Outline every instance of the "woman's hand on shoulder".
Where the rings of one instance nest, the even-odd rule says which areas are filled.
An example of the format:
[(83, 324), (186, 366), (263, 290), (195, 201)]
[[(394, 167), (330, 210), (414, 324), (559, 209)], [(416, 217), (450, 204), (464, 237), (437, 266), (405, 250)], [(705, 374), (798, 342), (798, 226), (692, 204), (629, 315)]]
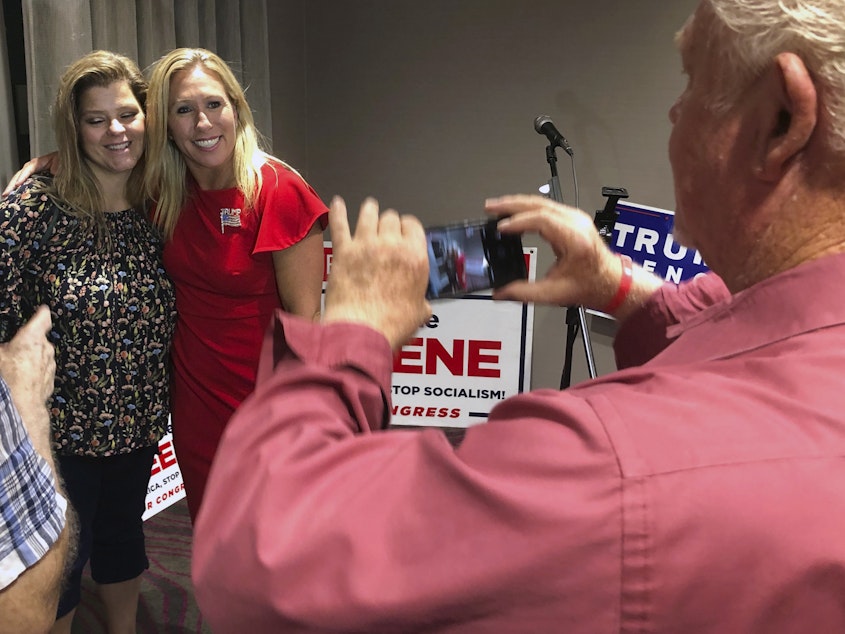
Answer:
[(4, 198), (16, 189), (35, 173), (48, 171), (54, 175), (58, 173), (60, 166), (57, 152), (53, 152), (29, 160), (11, 179), (4, 190), (2, 196)]

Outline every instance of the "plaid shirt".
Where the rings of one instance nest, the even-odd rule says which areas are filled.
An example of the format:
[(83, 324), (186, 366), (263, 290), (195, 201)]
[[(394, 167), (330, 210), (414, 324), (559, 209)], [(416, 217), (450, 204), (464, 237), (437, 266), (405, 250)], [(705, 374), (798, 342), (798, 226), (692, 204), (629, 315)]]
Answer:
[(55, 490), (55, 479), (51, 468), (34, 449), (21, 419), (13, 404), (7, 384), (0, 377), (0, 590), (4, 589), (20, 576), (25, 570), (39, 561), (57, 540), (65, 524), (66, 500)]

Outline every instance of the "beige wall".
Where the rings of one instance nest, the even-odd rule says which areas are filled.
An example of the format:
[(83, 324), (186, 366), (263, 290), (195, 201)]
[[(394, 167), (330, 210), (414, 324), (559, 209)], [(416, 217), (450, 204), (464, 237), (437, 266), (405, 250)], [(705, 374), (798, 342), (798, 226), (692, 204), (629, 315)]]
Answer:
[[(549, 178), (544, 139), (533, 130), (533, 119), (540, 114), (549, 115), (574, 147), (581, 207), (590, 213), (604, 206), (601, 186), (627, 187), (633, 202), (671, 209), (674, 201), (666, 149), (670, 128), (666, 112), (684, 84), (672, 38), (698, 0), (344, 0), (282, 0), (269, 3), (272, 39), (275, 152), (301, 169), (327, 202), (333, 194), (343, 195), (354, 209), (365, 195), (375, 195), (384, 205), (417, 215), (427, 224), (480, 216), (485, 196), (534, 191)], [(565, 309), (542, 307), (535, 312), (533, 387), (557, 387), (565, 351)], [(591, 337), (600, 374), (612, 370), (612, 325), (596, 317)], [(560, 179), (566, 203), (576, 203), (570, 160), (558, 150)], [(587, 377), (580, 337), (574, 349), (574, 382)], [(548, 248), (541, 247), (538, 271), (542, 273), (553, 259)], [(526, 245), (542, 246), (535, 237), (527, 237)]]

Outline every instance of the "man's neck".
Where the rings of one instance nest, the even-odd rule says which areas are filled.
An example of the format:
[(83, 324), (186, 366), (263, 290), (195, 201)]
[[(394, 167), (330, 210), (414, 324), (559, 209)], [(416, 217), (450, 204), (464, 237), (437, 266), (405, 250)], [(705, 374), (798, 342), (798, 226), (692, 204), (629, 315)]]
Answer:
[(812, 196), (795, 194), (789, 197), (773, 215), (771, 220), (755, 235), (745, 240), (746, 244), (738, 246), (734, 266), (721, 275), (731, 292), (740, 291), (768, 278), (807, 262), (830, 255), (845, 252), (845, 191)]

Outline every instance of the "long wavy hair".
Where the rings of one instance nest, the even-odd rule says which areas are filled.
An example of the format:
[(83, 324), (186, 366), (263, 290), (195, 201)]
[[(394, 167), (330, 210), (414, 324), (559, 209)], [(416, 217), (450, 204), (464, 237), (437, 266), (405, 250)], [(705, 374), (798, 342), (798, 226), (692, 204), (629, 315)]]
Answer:
[[(73, 62), (61, 77), (52, 111), (53, 121), (61, 169), (45, 192), (68, 213), (82, 220), (85, 227), (94, 230), (101, 237), (106, 236), (105, 205), (99, 183), (82, 151), (80, 141), (80, 101), (85, 91), (93, 87), (107, 87), (115, 82), (125, 81), (131, 90), (143, 113), (146, 104), (147, 84), (137, 65), (130, 58), (108, 51), (96, 50)], [(144, 153), (130, 173), (126, 186), (126, 195), (130, 205), (142, 211), (146, 200), (144, 182)]]
[(149, 75), (150, 84), (147, 115), (147, 167), (145, 181), (147, 194), (156, 201), (155, 222), (166, 238), (172, 237), (180, 213), (187, 200), (188, 192), (186, 180), (187, 166), (181, 153), (168, 136), (168, 118), (172, 77), (177, 73), (201, 67), (220, 81), (237, 114), (235, 147), (232, 158), (236, 186), (244, 195), (246, 208), (251, 209), (255, 205), (262, 182), (261, 166), (270, 159), (279, 162), (264, 151), (264, 142), (257, 129), (243, 89), (230, 68), (219, 56), (205, 49), (193, 48), (178, 48), (166, 54), (154, 64)]

